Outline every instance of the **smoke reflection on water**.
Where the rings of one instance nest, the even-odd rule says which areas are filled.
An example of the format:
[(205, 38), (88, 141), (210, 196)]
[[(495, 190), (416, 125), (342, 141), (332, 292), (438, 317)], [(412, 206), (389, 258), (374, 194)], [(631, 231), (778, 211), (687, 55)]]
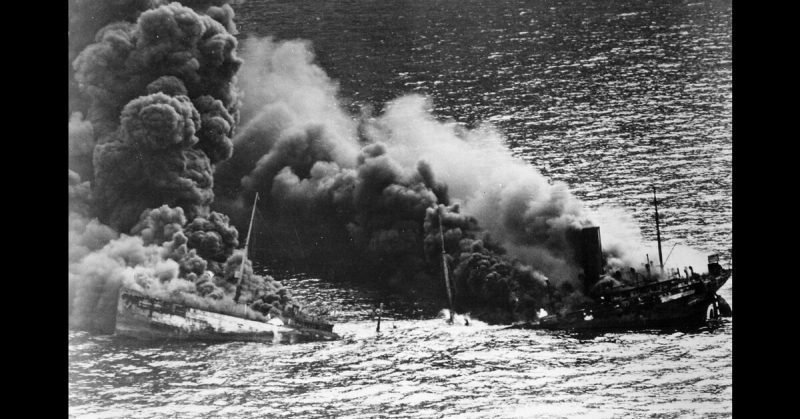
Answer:
[[(380, 334), (370, 316), (379, 297), (343, 285), (317, 288), (310, 279), (281, 278), (303, 301), (312, 296), (326, 302), (337, 323), (334, 330), (342, 336), (340, 341), (276, 346), (256, 343), (147, 343), (69, 332), (69, 403), (71, 416), (100, 418), (203, 417), (354, 417), (399, 415), (403, 417), (530, 417), (637, 417), (645, 414), (726, 417), (731, 415), (732, 321), (726, 320), (720, 327), (683, 331), (643, 331), (632, 333), (576, 333), (521, 330), (489, 325), (473, 320), (470, 326), (448, 326), (443, 318), (421, 319), (415, 314), (386, 308)], [(730, 282), (720, 293), (732, 303)]]

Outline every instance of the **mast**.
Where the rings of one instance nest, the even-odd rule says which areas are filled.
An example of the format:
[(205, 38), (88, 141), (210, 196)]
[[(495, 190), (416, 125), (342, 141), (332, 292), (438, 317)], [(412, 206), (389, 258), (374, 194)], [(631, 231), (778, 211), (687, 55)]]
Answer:
[(383, 308), (383, 302), (381, 302), (379, 308), (378, 312), (377, 323), (376, 332), (380, 332), (380, 326)]
[(660, 233), (659, 218), (657, 206), (656, 189), (653, 184), (653, 189), (655, 210), (655, 217), (656, 225), (657, 239), (659, 256), (660, 268), (663, 273), (664, 262), (663, 264), (662, 251), (661, 240)]
[(241, 287), (242, 283), (245, 264), (247, 259), (249, 242), (255, 213), (256, 209), (256, 204), (258, 200), (258, 193), (256, 192), (255, 198), (251, 215), (250, 223), (248, 229), (248, 233), (246, 239), (245, 246), (243, 250), (243, 256), (242, 261), (239, 268), (236, 272), (234, 276), (237, 280), (236, 293), (235, 292), (234, 302), (237, 303), (241, 293)]
[(452, 323), (454, 316), (454, 310), (453, 297), (448, 272), (448, 268), (446, 258), (446, 253), (444, 245), (443, 228), (441, 213), (439, 210), (438, 217), (440, 226), (441, 252), (442, 257), (443, 273), (444, 278), (447, 290), (450, 312), (450, 317), (449, 322)]

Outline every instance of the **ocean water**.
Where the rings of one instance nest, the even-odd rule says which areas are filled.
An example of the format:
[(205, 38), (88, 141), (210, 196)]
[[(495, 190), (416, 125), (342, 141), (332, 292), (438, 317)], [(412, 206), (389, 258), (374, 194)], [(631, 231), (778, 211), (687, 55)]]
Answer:
[[(425, 93), (432, 98), (435, 116), (473, 126), (489, 122), (506, 136), (509, 148), (553, 180), (562, 181), (591, 208), (616, 206), (634, 216), (646, 239), (655, 241), (650, 184), (658, 185), (665, 251), (678, 242), (706, 253), (721, 253), (724, 264), (732, 264), (731, 111), (731, 1), (355, 0), (249, 0), (235, 7), (241, 39), (249, 35), (310, 39), (321, 67), (340, 84), (342, 101), (354, 111), (367, 104), (379, 110), (386, 101), (407, 93)], [(626, 333), (581, 334), (507, 329), (474, 321), (470, 326), (447, 326), (424, 299), (396, 298), (387, 306), (381, 333), (376, 333), (371, 311), (387, 296), (346, 284), (332, 284), (299, 272), (279, 271), (263, 260), (258, 269), (283, 281), (301, 300), (330, 314), (342, 341), (276, 346), (252, 343), (187, 343), (145, 344), (69, 331), (69, 416), (101, 418), (284, 417), (731, 417), (732, 404), (732, 319), (719, 326), (688, 330), (649, 330)], [(719, 292), (732, 306), (732, 280)]]
[[(447, 325), (443, 317), (417, 316), (411, 301), (398, 301), (386, 307), (379, 334), (371, 315), (377, 296), (341, 284), (336, 286), (301, 276), (283, 280), (303, 300), (324, 301), (338, 323), (333, 329), (343, 337), (340, 341), (276, 346), (257, 343), (144, 343), (71, 331), (69, 337), (69, 412), (72, 417), (99, 418), (276, 418), (319, 417), (354, 418), (372, 417), (545, 418), (687, 418), (722, 418), (732, 416), (732, 320), (727, 318), (721, 326), (684, 330), (648, 330), (614, 333), (577, 333), (523, 330), (487, 325), (473, 319), (469, 326)], [(733, 305), (730, 282), (719, 293)]]

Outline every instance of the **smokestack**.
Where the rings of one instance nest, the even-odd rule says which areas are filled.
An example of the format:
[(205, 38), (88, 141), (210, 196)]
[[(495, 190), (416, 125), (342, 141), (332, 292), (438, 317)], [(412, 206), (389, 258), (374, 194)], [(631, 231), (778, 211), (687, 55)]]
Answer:
[(584, 227), (581, 231), (579, 254), (579, 260), (584, 272), (584, 276), (585, 286), (588, 288), (598, 281), (602, 272), (603, 264), (601, 237), (599, 227)]
[(719, 255), (712, 255), (708, 257), (708, 273), (711, 275), (718, 275), (722, 273), (722, 268), (719, 262)]
[(552, 288), (549, 279), (545, 279), (545, 283), (547, 288), (548, 296), (548, 309), (550, 309), (552, 313), (553, 311), (554, 313), (553, 301), (554, 303)]

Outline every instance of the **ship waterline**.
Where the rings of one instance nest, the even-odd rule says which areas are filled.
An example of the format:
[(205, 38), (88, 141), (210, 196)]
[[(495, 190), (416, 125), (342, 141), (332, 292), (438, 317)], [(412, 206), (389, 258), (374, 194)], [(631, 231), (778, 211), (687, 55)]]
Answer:
[(294, 326), (292, 319), (283, 320), (277, 317), (265, 322), (197, 308), (149, 296), (130, 289), (122, 289), (118, 301), (115, 335), (119, 336), (144, 340), (178, 339), (183, 340), (234, 341), (250, 341), (272, 343), (297, 343), (301, 342), (338, 339), (337, 335), (330, 330), (324, 330)]
[(727, 272), (718, 278), (689, 280), (681, 280), (687, 286), (681, 289), (681, 284), (674, 284), (675, 280), (659, 283), (667, 292), (654, 291), (641, 293), (636, 297), (611, 297), (613, 301), (604, 302), (589, 309), (579, 310), (562, 315), (549, 315), (522, 327), (538, 329), (639, 329), (665, 327), (700, 326), (711, 320), (716, 320), (720, 317), (730, 317), (730, 307), (724, 299), (716, 293), (729, 279), (731, 272)]
[[(189, 305), (152, 296), (124, 287), (118, 296), (115, 335), (146, 340), (172, 339), (189, 340), (244, 341), (287, 343), (339, 339), (332, 331), (333, 325), (324, 320), (308, 316), (292, 307), (288, 312), (282, 310), (279, 316), (267, 315), (264, 322), (259, 317), (249, 318), (247, 305), (243, 304), (243, 313), (221, 312)], [(258, 192), (254, 200), (246, 242), (242, 253), (243, 257), (235, 276), (237, 280), (234, 302), (238, 304), (242, 289), (249, 243), (258, 200)]]
[[(708, 260), (708, 273), (702, 275), (695, 273), (692, 267), (685, 268), (683, 277), (679, 269), (665, 270), (662, 248), (656, 188), (653, 184), (653, 202), (655, 209), (655, 222), (659, 263), (659, 273), (655, 276), (651, 275), (654, 268), (649, 261), (645, 268), (646, 273), (637, 272), (633, 267), (629, 268), (626, 285), (622, 281), (624, 276), (622, 268), (612, 272), (610, 265), (603, 268), (604, 260), (599, 227), (584, 227), (577, 237), (578, 245), (575, 250), (581, 263), (584, 291), (592, 300), (568, 311), (541, 317), (523, 327), (554, 329), (588, 329), (668, 327), (698, 325), (709, 319), (718, 319), (721, 315), (728, 318), (731, 314), (730, 305), (716, 292), (731, 278), (732, 270), (723, 268), (719, 263), (719, 255), (709, 255)], [(672, 278), (666, 277), (670, 271)]]

